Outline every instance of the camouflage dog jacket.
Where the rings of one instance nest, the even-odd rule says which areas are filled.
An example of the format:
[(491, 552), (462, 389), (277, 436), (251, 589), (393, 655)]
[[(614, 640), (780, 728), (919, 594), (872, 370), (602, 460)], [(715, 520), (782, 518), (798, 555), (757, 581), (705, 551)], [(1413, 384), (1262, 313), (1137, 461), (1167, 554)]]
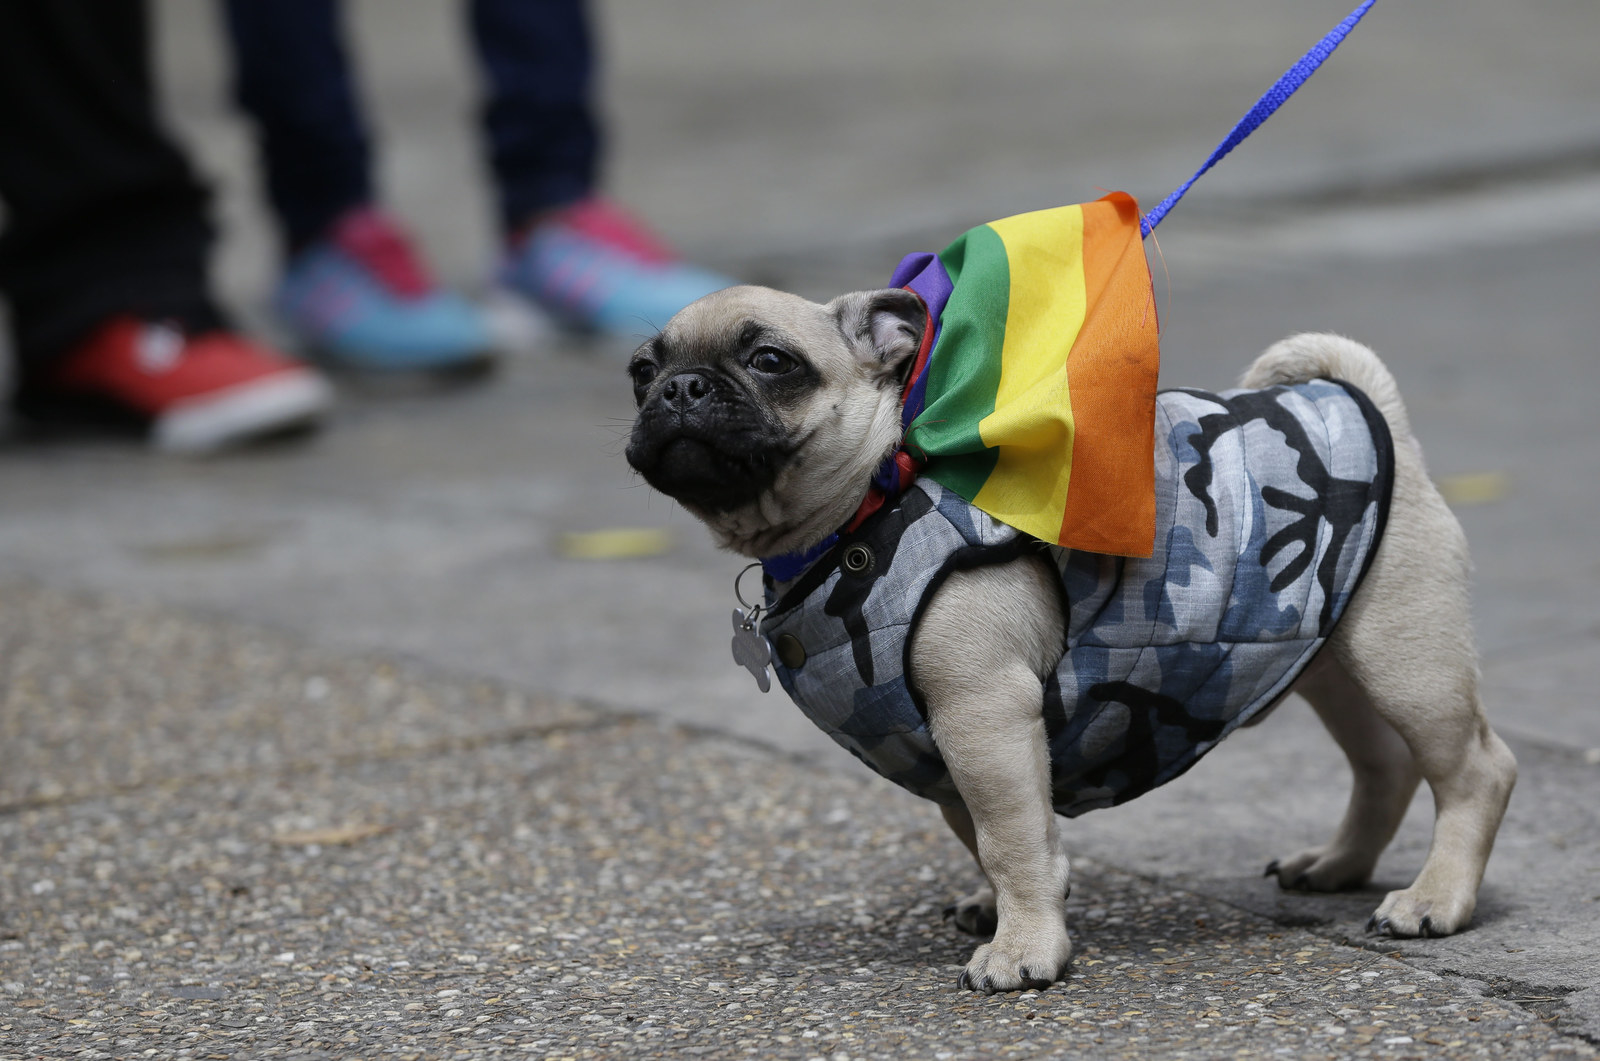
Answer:
[(1368, 567), (1385, 525), (1394, 464), (1388, 425), (1366, 396), (1346, 383), (1318, 380), (1297, 385), (1214, 394), (1184, 390), (1161, 392), (1156, 407), (1156, 551), (1150, 559), (1133, 559), (1051, 547), (996, 520), (933, 481), (921, 478), (782, 589), (761, 627), (775, 648), (777, 675), (788, 694), (823, 731), (882, 775), (921, 796), (952, 806), (962, 801), (929, 731), (922, 696), (907, 682), (909, 635), (934, 592), (951, 572), (1039, 553), (1053, 559), (1060, 574), (1066, 640), (1060, 662), (1045, 681), (1044, 702), (1056, 811), (1069, 816), (1132, 799), (1180, 775), (1229, 733), (1282, 695), (1328, 637)]

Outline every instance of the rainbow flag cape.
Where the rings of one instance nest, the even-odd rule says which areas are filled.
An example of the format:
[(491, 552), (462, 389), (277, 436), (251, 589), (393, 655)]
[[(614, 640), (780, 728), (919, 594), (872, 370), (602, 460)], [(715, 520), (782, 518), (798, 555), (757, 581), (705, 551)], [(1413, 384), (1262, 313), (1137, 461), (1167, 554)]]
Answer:
[(901, 450), (879, 475), (878, 488), (895, 497), (917, 473), (929, 476), (1000, 521), (1038, 538), (1074, 549), (1128, 556), (1151, 556), (1155, 527), (1154, 423), (1159, 354), (1156, 309), (1135, 199), (1119, 191), (1094, 202), (1029, 213), (971, 228), (938, 254), (912, 254), (902, 261), (889, 285), (917, 292), (929, 310), (929, 326), (906, 386)]

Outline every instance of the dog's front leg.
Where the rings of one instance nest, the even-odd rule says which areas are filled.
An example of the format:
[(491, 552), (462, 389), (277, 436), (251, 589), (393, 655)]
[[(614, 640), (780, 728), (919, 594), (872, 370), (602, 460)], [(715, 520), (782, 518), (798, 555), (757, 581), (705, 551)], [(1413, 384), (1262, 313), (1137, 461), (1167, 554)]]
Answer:
[(931, 731), (969, 814), (976, 855), (994, 891), (997, 925), (993, 941), (978, 948), (961, 977), (961, 985), (986, 992), (1046, 987), (1064, 974), (1072, 950), (1063, 915), (1070, 874), (1052, 805), (1041, 676), (1053, 667), (1061, 642), (1061, 623), (1051, 570), (1032, 560), (953, 574), (938, 591), (912, 637), (912, 677), (927, 703)]

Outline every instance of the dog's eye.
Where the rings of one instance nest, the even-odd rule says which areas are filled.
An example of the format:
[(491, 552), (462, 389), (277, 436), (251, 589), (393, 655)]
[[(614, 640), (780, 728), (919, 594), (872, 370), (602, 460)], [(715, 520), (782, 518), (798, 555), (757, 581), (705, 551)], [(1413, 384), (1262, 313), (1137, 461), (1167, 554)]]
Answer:
[(798, 367), (799, 363), (795, 357), (783, 351), (769, 347), (763, 347), (753, 353), (746, 364), (753, 370), (764, 374), (777, 375), (788, 373)]
[(639, 361), (630, 365), (628, 370), (635, 386), (640, 388), (648, 386), (658, 375), (659, 369), (654, 363), (647, 361)]

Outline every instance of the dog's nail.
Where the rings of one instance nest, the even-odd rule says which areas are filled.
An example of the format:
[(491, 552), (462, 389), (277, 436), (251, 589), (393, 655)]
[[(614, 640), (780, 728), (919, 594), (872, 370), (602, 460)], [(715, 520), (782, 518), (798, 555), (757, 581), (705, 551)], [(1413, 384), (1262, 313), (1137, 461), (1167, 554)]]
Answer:
[(951, 904), (944, 908), (943, 913), (943, 919), (947, 921), (955, 917), (957, 910), (957, 904)]
[(1277, 873), (1280, 865), (1279, 860), (1273, 859), (1266, 867), (1263, 873), (1263, 877), (1271, 876)]
[(1063, 900), (1071, 899), (1070, 898), (1072, 891), (1071, 885), (1068, 885), (1063, 895)]
[(996, 993), (998, 989), (992, 979), (989, 975), (985, 975), (982, 980), (981, 986), (986, 995), (992, 995)]
[(1029, 990), (1045, 990), (1053, 983), (1053, 979), (1042, 977), (1027, 967), (1022, 967), (1019, 971), (1022, 981), (1022, 988)]
[(1437, 935), (1442, 937), (1442, 933), (1436, 933), (1432, 925), (1431, 917), (1424, 915), (1419, 927), (1420, 935), (1425, 938), (1432, 938)]
[(958, 979), (958, 988), (966, 990), (973, 990), (973, 985), (967, 970), (963, 970)]

